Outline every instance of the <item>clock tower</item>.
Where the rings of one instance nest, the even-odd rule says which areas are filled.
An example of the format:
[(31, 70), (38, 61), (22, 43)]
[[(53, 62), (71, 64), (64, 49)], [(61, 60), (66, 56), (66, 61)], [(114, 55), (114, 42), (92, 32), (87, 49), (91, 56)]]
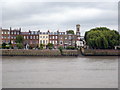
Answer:
[(77, 37), (80, 37), (80, 25), (78, 23), (76, 26), (76, 33)]

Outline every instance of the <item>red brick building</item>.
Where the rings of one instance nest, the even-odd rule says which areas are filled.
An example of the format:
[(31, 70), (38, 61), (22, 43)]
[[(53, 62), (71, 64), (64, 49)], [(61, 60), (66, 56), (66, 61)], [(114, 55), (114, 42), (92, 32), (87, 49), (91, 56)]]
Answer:
[(2, 43), (9, 43), (10, 41), (10, 31), (7, 29), (1, 29), (1, 32), (2, 36), (1, 37)]
[(13, 29), (13, 31), (10, 26), (10, 41), (13, 45), (14, 47), (16, 44), (16, 36), (21, 35), (21, 28), (17, 29)]
[(58, 47), (58, 31), (56, 32), (52, 32), (48, 31), (49, 37), (49, 43), (51, 43), (55, 46), (53, 47), (56, 48)]
[[(17, 29), (14, 29), (10, 28), (10, 30), (6, 29), (2, 29), (2, 44), (3, 42), (7, 43), (11, 42), (13, 45), (14, 47), (16, 44), (16, 36), (18, 35), (22, 35), (24, 39), (24, 43), (23, 41), (24, 46), (28, 45), (33, 48), (34, 47), (38, 47), (40, 43), (40, 41), (39, 43), (40, 37), (38, 37), (44, 33), (42, 32), (39, 31), (41, 30), (35, 31), (30, 30), (27, 32), (23, 32), (22, 33), (21, 28)], [(54, 46), (54, 48), (59, 48), (57, 47), (61, 46), (65, 48), (68, 46), (74, 46), (79, 45), (80, 41), (80, 26), (78, 23), (76, 26), (76, 33), (74, 34), (70, 34), (66, 32), (68, 31), (64, 32), (57, 31), (55, 32), (50, 32), (48, 29), (48, 32), (44, 32), (46, 33), (50, 36), (47, 37), (49, 37), (48, 42), (53, 44)]]

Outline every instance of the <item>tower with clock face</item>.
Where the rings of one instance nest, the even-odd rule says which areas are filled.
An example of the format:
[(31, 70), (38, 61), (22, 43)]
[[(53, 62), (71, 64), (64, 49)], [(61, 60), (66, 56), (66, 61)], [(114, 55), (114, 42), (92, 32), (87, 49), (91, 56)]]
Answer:
[(77, 39), (80, 39), (80, 24), (77, 24), (76, 27), (76, 33)]

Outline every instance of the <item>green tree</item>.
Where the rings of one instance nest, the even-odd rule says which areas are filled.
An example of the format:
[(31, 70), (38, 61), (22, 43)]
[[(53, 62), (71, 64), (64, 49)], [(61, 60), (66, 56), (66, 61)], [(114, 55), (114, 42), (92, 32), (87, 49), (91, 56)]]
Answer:
[(19, 49), (23, 49), (24, 47), (25, 46), (21, 43), (17, 43), (18, 50)]
[(113, 47), (120, 44), (119, 37), (120, 39), (120, 34), (116, 31), (115, 30), (111, 30), (105, 27), (98, 27), (93, 29), (92, 29), (89, 31), (85, 32), (85, 38), (84, 36), (86, 43), (86, 44), (90, 46), (90, 48), (97, 49), (110, 49), (115, 48)]
[(74, 30), (70, 30), (66, 31), (67, 33), (68, 34), (74, 34)]
[(52, 43), (48, 43), (47, 46), (47, 48), (52, 49), (53, 49), (54, 45)]
[(74, 50), (76, 48), (73, 46), (67, 46), (66, 49), (70, 50)]
[(8, 44), (10, 49), (12, 48), (12, 45), (11, 40)]
[(60, 46), (57, 48), (60, 50), (61, 54), (63, 54), (63, 50), (62, 52), (63, 48), (64, 47)]
[(45, 45), (41, 44), (40, 45), (39, 49), (41, 49), (42, 50), (44, 46)]
[(16, 37), (16, 43), (23, 43), (24, 39), (23, 36), (19, 35), (17, 36)]
[(5, 49), (7, 44), (6, 43), (2, 43), (2, 49)]

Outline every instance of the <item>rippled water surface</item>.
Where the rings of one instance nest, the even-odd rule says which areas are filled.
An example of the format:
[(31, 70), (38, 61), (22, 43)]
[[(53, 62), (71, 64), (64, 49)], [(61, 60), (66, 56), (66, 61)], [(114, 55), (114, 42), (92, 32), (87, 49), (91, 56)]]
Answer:
[(118, 57), (110, 56), (104, 57), (106, 56), (97, 56), (75, 57), (51, 57), (53, 58), (46, 57), (48, 58), (42, 57), (34, 57), (28, 56), (30, 57), (20, 56), (11, 57), (9, 56), (4, 56), (2, 59), (3, 78), (2, 79), (3, 88), (117, 88), (118, 86)]

